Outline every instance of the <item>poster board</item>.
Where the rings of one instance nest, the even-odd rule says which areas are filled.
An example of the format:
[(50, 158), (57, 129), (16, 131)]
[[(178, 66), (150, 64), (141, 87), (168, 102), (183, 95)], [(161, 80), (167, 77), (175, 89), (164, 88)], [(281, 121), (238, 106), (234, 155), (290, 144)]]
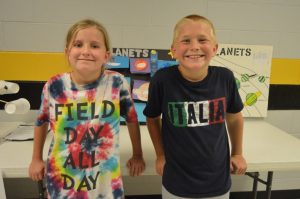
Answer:
[(268, 103), (271, 67), (273, 47), (271, 46), (247, 45), (220, 44), (218, 50), (217, 54), (211, 62), (211, 65), (222, 66), (230, 69), (234, 74), (239, 93), (244, 104), (244, 108), (242, 112), (244, 117), (266, 117), (267, 115)]
[[(273, 46), (251, 45), (227, 44), (219, 44), (218, 50), (216, 55), (212, 60), (210, 65), (215, 66), (220, 66), (228, 68), (233, 71), (238, 89), (240, 95), (244, 105), (242, 113), (244, 117), (266, 117), (267, 115), (271, 66)], [(145, 118), (142, 113), (146, 103), (146, 99), (139, 99), (136, 95), (137, 82), (149, 82), (152, 76), (156, 71), (166, 67), (170, 67), (177, 64), (176, 60), (173, 59), (170, 50), (152, 49), (117, 48), (113, 48), (113, 59), (107, 64), (107, 68), (120, 72), (130, 79), (129, 83), (133, 91), (134, 101), (137, 105), (136, 106), (140, 123), (146, 123)], [(137, 62), (137, 66), (133, 64)]]

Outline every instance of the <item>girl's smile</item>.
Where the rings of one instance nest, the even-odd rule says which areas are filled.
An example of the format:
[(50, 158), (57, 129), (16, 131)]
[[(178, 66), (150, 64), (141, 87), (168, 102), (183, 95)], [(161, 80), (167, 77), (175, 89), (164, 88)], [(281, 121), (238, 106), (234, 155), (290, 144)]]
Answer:
[(108, 51), (105, 46), (104, 35), (95, 27), (91, 27), (79, 30), (77, 34), (66, 50), (66, 54), (72, 69), (73, 69), (71, 76), (73, 81), (78, 84), (84, 84), (92, 82), (96, 80), (101, 74), (102, 68), (104, 64), (108, 61), (110, 55)]

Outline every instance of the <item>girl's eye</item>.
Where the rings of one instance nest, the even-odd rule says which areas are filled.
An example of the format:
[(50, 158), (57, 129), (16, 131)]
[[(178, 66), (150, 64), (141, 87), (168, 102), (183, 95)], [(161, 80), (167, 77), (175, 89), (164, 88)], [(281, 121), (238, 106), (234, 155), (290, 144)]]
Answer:
[(100, 46), (96, 44), (92, 44), (91, 47), (94, 48), (100, 48)]
[(74, 43), (74, 45), (73, 46), (78, 48), (82, 47), (82, 44), (80, 43)]

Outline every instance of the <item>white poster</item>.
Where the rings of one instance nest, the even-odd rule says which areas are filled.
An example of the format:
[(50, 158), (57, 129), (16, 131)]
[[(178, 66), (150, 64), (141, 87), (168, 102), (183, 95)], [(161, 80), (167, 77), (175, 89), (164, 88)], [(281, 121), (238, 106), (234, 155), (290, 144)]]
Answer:
[(273, 46), (246, 45), (224, 44), (219, 44), (219, 46), (217, 54), (211, 62), (211, 65), (220, 66), (228, 68), (233, 71), (236, 81), (239, 92), (241, 97), (244, 104), (243, 115), (245, 117), (267, 117), (268, 99), (269, 93), (270, 75), (272, 56)]

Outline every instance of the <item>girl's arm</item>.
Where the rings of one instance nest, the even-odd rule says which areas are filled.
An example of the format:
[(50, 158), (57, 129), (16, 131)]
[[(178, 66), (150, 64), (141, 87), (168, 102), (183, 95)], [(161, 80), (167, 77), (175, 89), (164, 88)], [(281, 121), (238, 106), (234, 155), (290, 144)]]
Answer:
[(34, 181), (38, 181), (43, 179), (44, 178), (45, 168), (45, 164), (43, 160), (43, 149), (45, 141), (47, 134), (49, 122), (48, 124), (47, 122), (40, 126), (36, 126), (34, 129), (34, 133), (33, 152), (32, 159), (31, 163), (29, 167), (29, 175)]
[(159, 117), (153, 118), (151, 118), (147, 117), (147, 124), (148, 130), (150, 134), (151, 139), (154, 146), (157, 158), (156, 161), (156, 171), (159, 175), (163, 175), (163, 171), (165, 163), (165, 159), (164, 152), (161, 135), (161, 120), (160, 115)]
[(127, 166), (129, 169), (129, 174), (132, 176), (137, 176), (141, 174), (144, 171), (145, 167), (145, 163), (143, 157), (141, 142), (141, 138), (139, 124), (138, 122), (131, 122), (133, 123), (126, 122), (129, 133), (132, 145), (133, 154), (131, 158), (127, 161)]
[(243, 174), (245, 173), (247, 168), (247, 164), (243, 156), (243, 120), (242, 113), (240, 112), (238, 113), (227, 113), (226, 116), (226, 121), (231, 143), (231, 172), (234, 174)]

